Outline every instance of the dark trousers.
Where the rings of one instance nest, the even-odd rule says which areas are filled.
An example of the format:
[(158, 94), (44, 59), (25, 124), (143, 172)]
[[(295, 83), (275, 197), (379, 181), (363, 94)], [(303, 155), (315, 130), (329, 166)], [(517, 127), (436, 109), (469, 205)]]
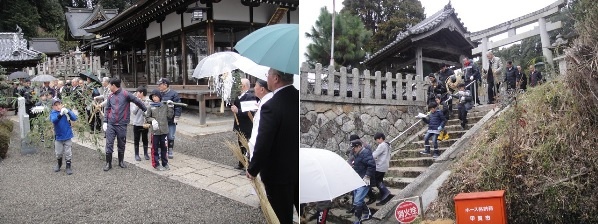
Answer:
[(488, 78), (487, 80), (488, 88), (487, 86), (488, 103), (493, 103), (495, 100), (495, 83), (493, 78)]
[(168, 160), (167, 153), (168, 149), (166, 145), (167, 140), (167, 136), (168, 135), (165, 134), (161, 135), (153, 135), (152, 138), (152, 150), (151, 148), (152, 156), (152, 167), (156, 167), (161, 164), (160, 163), (160, 158), (163, 166), (169, 165), (168, 164)]
[(460, 103), (459, 105), (458, 103), (458, 108), (459, 115), (458, 117), (460, 121), (461, 119), (461, 126), (464, 127), (467, 123), (467, 110), (464, 103)]
[(148, 129), (143, 128), (143, 126), (138, 126), (134, 125), (133, 127), (134, 141), (135, 152), (138, 152), (139, 147), (140, 143), (140, 139), (143, 143), (143, 148), (146, 149), (148, 148)]
[[(473, 101), (478, 104), (480, 104), (480, 102), (478, 96), (478, 90), (477, 85), (476, 87), (477, 83), (473, 83), (475, 84), (471, 84), (468, 88), (472, 95), (474, 100)], [(473, 80), (472, 82), (474, 82)]]
[[(101, 116), (99, 112), (96, 112), (95, 114), (89, 123), (90, 127), (90, 131), (91, 129), (92, 133), (94, 132), (98, 132), (101, 130), (102, 122), (100, 116)], [(88, 118), (91, 118), (92, 114), (92, 111), (90, 110), (86, 110), (86, 112), (88, 116)]]
[(293, 224), (293, 204), (297, 210), (299, 207), (299, 188), (298, 183), (294, 184), (280, 184), (264, 183), (265, 188), (268, 199), (281, 224)]
[(111, 154), (113, 153), (114, 141), (116, 138), (117, 142), (117, 148), (118, 152), (120, 152), (124, 153), (125, 151), (126, 138), (127, 130), (127, 125), (115, 125), (109, 124), (107, 125), (106, 136), (106, 154)]

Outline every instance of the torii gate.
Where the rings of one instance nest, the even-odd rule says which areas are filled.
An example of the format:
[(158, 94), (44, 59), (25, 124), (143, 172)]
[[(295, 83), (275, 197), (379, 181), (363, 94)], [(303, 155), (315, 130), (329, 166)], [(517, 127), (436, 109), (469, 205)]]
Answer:
[[(546, 62), (552, 66), (553, 62), (552, 51), (548, 48), (551, 46), (548, 32), (562, 27), (561, 21), (547, 23), (544, 18), (556, 13), (566, 4), (565, 0), (558, 0), (550, 5), (539, 10), (517, 18), (486, 29), (481, 31), (465, 34), (473, 42), (482, 42), (477, 48), (472, 49), (472, 55), (482, 53), (482, 64), (483, 68), (487, 68), (489, 63), (486, 54), (489, 49), (502, 46), (540, 34), (543, 54), (546, 59)], [(539, 27), (536, 27), (532, 30), (518, 34), (516, 34), (516, 28), (522, 27), (536, 22), (538, 22)], [(504, 33), (508, 31), (508, 38), (493, 42), (487, 41), (491, 37)]]

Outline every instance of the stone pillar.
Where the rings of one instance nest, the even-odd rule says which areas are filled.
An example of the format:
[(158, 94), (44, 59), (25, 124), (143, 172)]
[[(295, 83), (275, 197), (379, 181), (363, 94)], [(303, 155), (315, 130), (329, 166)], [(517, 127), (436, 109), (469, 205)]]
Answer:
[(489, 49), (488, 48), (488, 37), (483, 37), (481, 41), (482, 53), (481, 60), (482, 58), (482, 69), (487, 69), (489, 65), (489, 61), (486, 56)]
[(18, 110), (18, 114), (20, 129), (20, 135), (21, 139), (25, 139), (30, 131), (29, 119), (29, 115), (26, 113), (25, 104), (25, 98), (23, 97), (19, 97), (18, 100), (18, 105), (19, 109)]
[(28, 135), (30, 131), (30, 123), (29, 116), (26, 112), (25, 107), (25, 99), (24, 97), (20, 97), (16, 100), (18, 100), (18, 104), (19, 108), (18, 114), (20, 130), (21, 144), (21, 154), (31, 154), (36, 153), (37, 150), (31, 145), (31, 141), (28, 137)]
[(551, 49), (548, 47), (551, 47), (550, 40), (546, 27), (546, 22), (545, 18), (540, 18), (538, 21), (539, 25), (540, 33), (542, 48), (543, 55), (546, 59), (545, 63), (548, 63), (552, 68), (553, 66), (553, 57)]

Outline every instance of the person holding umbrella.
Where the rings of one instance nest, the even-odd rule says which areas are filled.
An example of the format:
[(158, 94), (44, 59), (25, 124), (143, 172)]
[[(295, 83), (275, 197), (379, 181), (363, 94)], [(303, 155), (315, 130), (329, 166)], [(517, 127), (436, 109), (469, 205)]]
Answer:
[(267, 79), (268, 89), (272, 90), (273, 97), (261, 106), (259, 125), (253, 155), (245, 175), (253, 180), (259, 173), (264, 184), (268, 199), (280, 223), (293, 223), (293, 204), (298, 211), (299, 205), (299, 104), (299, 92), (292, 84), (294, 75), (282, 72), (271, 68), (268, 72)]

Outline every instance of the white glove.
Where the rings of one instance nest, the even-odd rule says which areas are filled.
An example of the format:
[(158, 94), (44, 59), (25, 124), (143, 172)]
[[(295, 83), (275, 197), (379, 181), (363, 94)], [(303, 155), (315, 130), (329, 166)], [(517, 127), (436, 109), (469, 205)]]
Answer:
[(152, 120), (152, 127), (154, 131), (159, 129), (159, 126), (157, 120), (153, 119), (155, 120)]
[(463, 95), (460, 99), (460, 101), (465, 101), (465, 97)]
[(63, 107), (60, 112), (60, 115), (64, 115), (68, 113), (68, 109)]
[(366, 186), (369, 186), (370, 184), (370, 177), (366, 175), (365, 175), (363, 179), (364, 183), (365, 181)]
[(470, 80), (473, 80), (475, 78), (472, 76), (470, 76)]
[(174, 102), (171, 100), (167, 100), (166, 102), (168, 107), (174, 107)]
[(107, 129), (107, 123), (103, 123), (103, 124), (102, 128), (105, 133)]
[(174, 117), (174, 123), (177, 124), (178, 124), (179, 117)]
[(460, 91), (459, 90), (458, 95), (465, 95), (465, 92), (464, 91)]

